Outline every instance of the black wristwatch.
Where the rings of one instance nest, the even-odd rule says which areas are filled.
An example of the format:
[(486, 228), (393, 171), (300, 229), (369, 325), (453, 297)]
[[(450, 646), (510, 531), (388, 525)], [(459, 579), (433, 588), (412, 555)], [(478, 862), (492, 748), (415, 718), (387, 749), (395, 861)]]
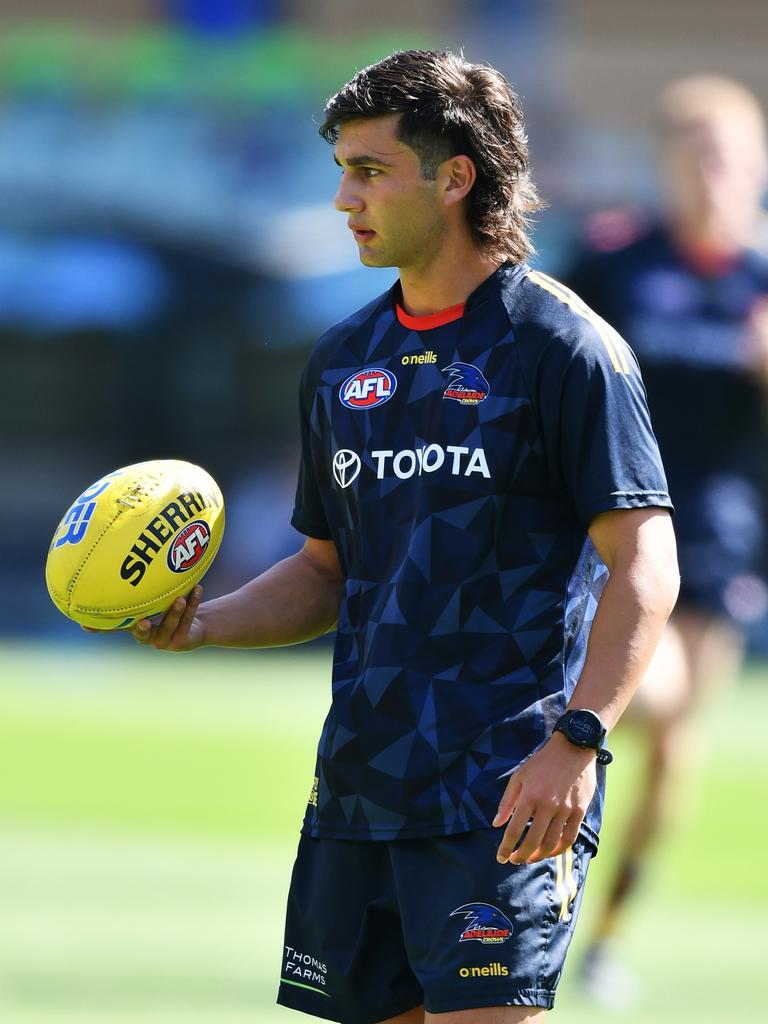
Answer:
[(611, 752), (602, 746), (607, 733), (606, 728), (597, 714), (589, 709), (567, 710), (558, 720), (553, 728), (555, 732), (560, 731), (573, 744), (582, 748), (591, 748), (597, 750), (597, 763), (604, 765), (610, 764), (613, 759)]

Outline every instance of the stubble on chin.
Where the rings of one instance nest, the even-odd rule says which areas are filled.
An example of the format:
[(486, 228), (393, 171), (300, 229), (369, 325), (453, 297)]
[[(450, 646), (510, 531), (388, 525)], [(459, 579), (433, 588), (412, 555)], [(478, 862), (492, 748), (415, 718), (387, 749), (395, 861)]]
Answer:
[(383, 268), (395, 265), (391, 259), (387, 259), (386, 254), (369, 251), (364, 248), (360, 248), (359, 253), (360, 262), (365, 266), (372, 268)]

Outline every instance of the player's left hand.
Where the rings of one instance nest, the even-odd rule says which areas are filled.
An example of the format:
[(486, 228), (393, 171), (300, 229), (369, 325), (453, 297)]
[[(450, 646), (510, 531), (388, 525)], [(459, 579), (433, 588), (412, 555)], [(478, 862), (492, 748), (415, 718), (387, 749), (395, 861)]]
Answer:
[(548, 741), (514, 772), (506, 788), (493, 823), (494, 827), (507, 826), (497, 853), (499, 863), (531, 863), (558, 855), (574, 844), (596, 786), (596, 751), (575, 746), (559, 733), (555, 733)]

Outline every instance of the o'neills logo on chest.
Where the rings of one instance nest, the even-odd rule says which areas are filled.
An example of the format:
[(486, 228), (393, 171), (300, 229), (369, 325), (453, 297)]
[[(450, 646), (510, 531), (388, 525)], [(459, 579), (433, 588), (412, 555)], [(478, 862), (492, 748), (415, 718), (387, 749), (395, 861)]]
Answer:
[(404, 355), (401, 359), (402, 366), (415, 365), (428, 365), (437, 363), (437, 356), (435, 352), (427, 349), (424, 353), (418, 354)]

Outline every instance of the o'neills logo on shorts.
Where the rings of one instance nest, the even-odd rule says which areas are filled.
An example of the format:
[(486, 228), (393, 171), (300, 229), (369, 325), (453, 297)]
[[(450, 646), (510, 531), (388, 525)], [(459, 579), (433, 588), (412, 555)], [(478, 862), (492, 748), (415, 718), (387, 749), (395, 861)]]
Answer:
[(495, 977), (509, 977), (509, 968), (497, 962), (495, 962), (482, 967), (475, 966), (459, 968), (458, 973), (460, 978)]
[(478, 941), (484, 944), (499, 944), (508, 940), (512, 936), (513, 926), (510, 920), (494, 906), (482, 903), (471, 903), (458, 908), (448, 916), (463, 916), (468, 923), (459, 936), (459, 942), (472, 941)]

